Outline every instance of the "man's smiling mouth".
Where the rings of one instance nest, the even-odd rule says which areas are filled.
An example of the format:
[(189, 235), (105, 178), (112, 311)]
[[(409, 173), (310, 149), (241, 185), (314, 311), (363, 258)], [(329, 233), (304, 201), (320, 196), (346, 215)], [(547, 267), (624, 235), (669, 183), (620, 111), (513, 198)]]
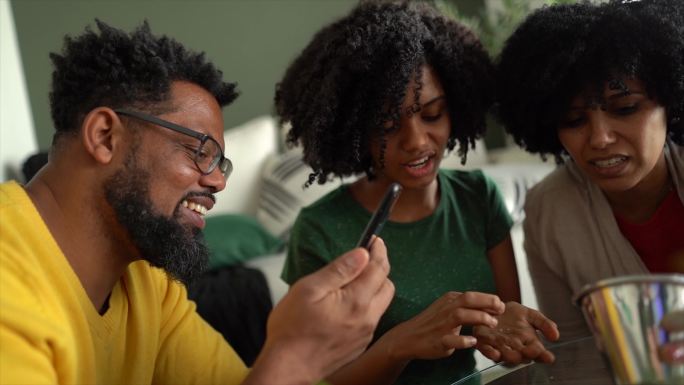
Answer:
[(182, 203), (183, 207), (187, 208), (196, 212), (203, 216), (207, 214), (208, 210), (206, 207), (198, 203), (186, 200), (183, 200)]

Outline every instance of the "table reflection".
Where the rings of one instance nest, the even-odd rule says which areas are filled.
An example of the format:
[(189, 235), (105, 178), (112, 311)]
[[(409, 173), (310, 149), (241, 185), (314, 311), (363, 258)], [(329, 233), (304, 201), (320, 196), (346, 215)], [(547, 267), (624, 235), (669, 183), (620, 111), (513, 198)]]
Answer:
[(540, 385), (544, 384), (555, 385), (614, 385), (608, 363), (598, 350), (591, 336), (575, 340), (555, 345), (549, 349), (556, 355), (556, 360), (552, 365), (536, 363), (509, 368), (499, 365), (495, 365), (456, 382), (451, 385), (478, 385), (482, 384), (495, 385)]

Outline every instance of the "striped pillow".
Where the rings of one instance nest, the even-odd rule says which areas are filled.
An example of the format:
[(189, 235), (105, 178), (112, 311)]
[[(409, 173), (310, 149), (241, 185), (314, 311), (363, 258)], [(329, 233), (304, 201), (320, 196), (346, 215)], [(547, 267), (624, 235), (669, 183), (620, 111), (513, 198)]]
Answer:
[(481, 167), (482, 172), (490, 177), (497, 186), (514, 223), (520, 223), (524, 218), (524, 207), (527, 191), (554, 169), (554, 165), (546, 163), (511, 163), (505, 164), (488, 165)]
[(340, 186), (342, 181), (338, 179), (330, 181), (323, 185), (314, 184), (304, 189), (304, 185), (312, 169), (302, 161), (302, 153), (298, 148), (282, 154), (272, 154), (266, 159), (262, 174), (262, 182), (257, 210), (257, 220), (274, 235), (282, 239), (287, 239), (291, 228), (301, 208), (314, 202), (327, 193)]

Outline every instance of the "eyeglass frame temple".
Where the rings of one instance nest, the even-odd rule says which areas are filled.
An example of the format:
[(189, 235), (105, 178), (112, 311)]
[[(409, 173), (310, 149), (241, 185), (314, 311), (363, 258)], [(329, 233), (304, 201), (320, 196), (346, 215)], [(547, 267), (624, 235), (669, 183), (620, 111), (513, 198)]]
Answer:
[(207, 139), (212, 137), (207, 134), (203, 134), (192, 130), (188, 128), (178, 125), (172, 122), (166, 121), (149, 114), (133, 111), (122, 109), (118, 109), (113, 111), (120, 114), (129, 116), (145, 121), (180, 132), (198, 139), (203, 143)]

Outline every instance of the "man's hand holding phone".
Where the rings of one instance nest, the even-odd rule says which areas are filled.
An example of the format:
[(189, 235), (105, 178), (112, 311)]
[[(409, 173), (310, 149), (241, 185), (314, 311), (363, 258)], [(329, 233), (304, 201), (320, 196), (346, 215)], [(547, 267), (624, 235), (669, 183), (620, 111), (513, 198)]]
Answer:
[(356, 248), (344, 254), (323, 268), (297, 281), (273, 310), (267, 324), (267, 340), (245, 384), (273, 384), (314, 383), (322, 379), (360, 355), (369, 344), (380, 317), (385, 311), (394, 295), (394, 287), (388, 276), (390, 267), (384, 242), (379, 237), (375, 237), (369, 250)]

